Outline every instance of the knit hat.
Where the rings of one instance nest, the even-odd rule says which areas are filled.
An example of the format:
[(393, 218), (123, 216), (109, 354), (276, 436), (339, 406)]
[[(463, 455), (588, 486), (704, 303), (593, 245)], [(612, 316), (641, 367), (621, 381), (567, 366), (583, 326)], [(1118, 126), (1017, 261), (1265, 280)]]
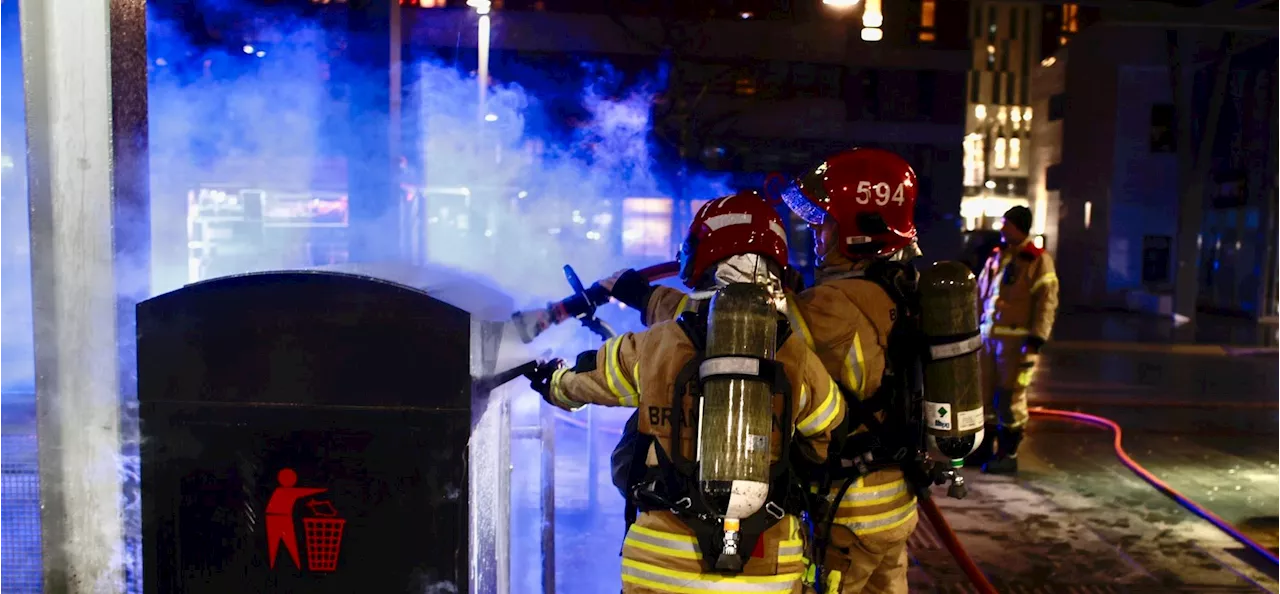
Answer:
[(1029, 234), (1032, 225), (1033, 215), (1029, 208), (1022, 206), (1015, 206), (1007, 211), (1004, 215), (1005, 224), (1009, 224), (1020, 230), (1025, 234)]

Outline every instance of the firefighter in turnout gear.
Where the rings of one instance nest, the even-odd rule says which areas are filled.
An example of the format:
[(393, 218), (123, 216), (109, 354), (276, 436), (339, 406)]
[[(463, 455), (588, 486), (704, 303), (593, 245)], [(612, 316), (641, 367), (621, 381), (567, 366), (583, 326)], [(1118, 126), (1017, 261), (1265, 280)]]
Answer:
[[(628, 471), (627, 490), (639, 513), (629, 527), (621, 555), (624, 593), (728, 592), (735, 591), (802, 593), (807, 537), (799, 515), (805, 510), (806, 494), (790, 463), (793, 458), (819, 464), (825, 460), (832, 432), (842, 425), (846, 409), (837, 387), (817, 357), (787, 324), (781, 279), (787, 256), (784, 227), (775, 210), (755, 196), (733, 196), (708, 202), (695, 217), (680, 257), (682, 281), (700, 297), (710, 296), (710, 308), (659, 322), (642, 332), (624, 334), (608, 340), (600, 350), (580, 354), (573, 369), (551, 361), (529, 375), (534, 387), (550, 404), (571, 411), (587, 404), (637, 407), (636, 435), (647, 443)], [(769, 381), (764, 399), (767, 434), (754, 437), (747, 451), (768, 444), (767, 502), (732, 519), (708, 489), (709, 446), (704, 439), (712, 426), (714, 381), (760, 382)], [(743, 357), (716, 357), (717, 325), (739, 323), (753, 319), (765, 324), (758, 329), (734, 334), (773, 354), (772, 361), (757, 357), (758, 376), (745, 366), (715, 377)], [(744, 295), (759, 295), (751, 315), (732, 315), (731, 301)], [(720, 563), (735, 552), (742, 566)], [(728, 545), (731, 530), (736, 547)]]
[[(855, 470), (833, 480), (816, 480), (828, 499), (826, 511), (811, 511), (820, 531), (830, 531), (821, 565), (826, 574), (809, 576), (820, 581), (819, 592), (906, 592), (907, 540), (917, 522), (915, 492), (929, 483), (917, 476), (910, 482), (892, 453), (905, 449), (914, 452), (922, 444), (923, 434), (898, 429), (883, 409), (892, 407), (894, 389), (904, 378), (890, 373), (890, 338), (914, 283), (914, 271), (906, 263), (918, 256), (912, 212), (916, 196), (916, 178), (909, 164), (890, 152), (857, 148), (832, 157), (788, 189), (784, 199), (797, 214), (809, 222), (814, 232), (819, 269), (816, 286), (787, 297), (787, 316), (856, 409), (838, 434), (848, 434), (841, 454)], [(703, 307), (698, 294), (686, 295), (668, 287), (651, 287), (633, 271), (623, 271), (602, 282), (612, 287), (613, 297), (641, 311), (644, 323), (654, 323)], [(894, 347), (906, 351), (916, 346), (895, 340)], [(879, 454), (877, 459), (866, 461), (867, 454)]]
[(1052, 257), (1031, 241), (1032, 213), (1027, 207), (1016, 206), (1005, 213), (1001, 230), (1003, 245), (992, 253), (979, 274), (979, 313), (983, 340), (982, 371), (986, 416), (985, 441), (969, 459), (970, 464), (982, 464), (984, 472), (1000, 474), (1017, 472), (1017, 452), (1028, 419), (1027, 390), (1035, 370), (1041, 348), (1050, 337), (1057, 310), (1059, 285)]
[(915, 173), (905, 161), (893, 153), (875, 149), (855, 149), (836, 154), (796, 181), (782, 196), (790, 209), (812, 226), (817, 267), (815, 286), (797, 295), (795, 322), (841, 388), (850, 405), (846, 440), (838, 457), (844, 472), (821, 482), (834, 511), (821, 564), (826, 574), (817, 586), (821, 592), (907, 592), (907, 540), (917, 524), (916, 492), (928, 488), (928, 480), (904, 473), (912, 461), (892, 459), (895, 451), (916, 455), (920, 436), (907, 430), (898, 412), (906, 403), (901, 401), (905, 371), (894, 373), (895, 361), (905, 363), (913, 346), (895, 333), (904, 317), (919, 313), (910, 311), (916, 276), (908, 262), (919, 256), (913, 216), (917, 190)]

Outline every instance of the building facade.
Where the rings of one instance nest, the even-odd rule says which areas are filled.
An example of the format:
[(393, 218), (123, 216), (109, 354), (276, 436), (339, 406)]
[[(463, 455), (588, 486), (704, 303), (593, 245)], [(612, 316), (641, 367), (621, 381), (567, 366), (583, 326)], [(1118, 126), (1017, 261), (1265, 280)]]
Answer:
[[(1112, 306), (1171, 315), (1176, 270), (1180, 185), (1179, 138), (1166, 32), (1163, 28), (1101, 23), (1086, 30), (1033, 71), (1030, 104), (1037, 118), (1031, 138), (1034, 165), (1030, 175), (1031, 195), (1037, 214), (1044, 212), (1046, 242), (1057, 258), (1064, 306)], [(1276, 65), (1276, 36), (1239, 33), (1229, 70), (1227, 90), (1207, 165), (1198, 254), (1199, 308), (1266, 318), (1275, 312)], [(1196, 36), (1193, 113), (1209, 114), (1216, 49), (1222, 31), (1207, 29)], [(1193, 130), (1193, 143), (1199, 144), (1208, 126), (1202, 120)]]
[[(1052, 61), (1054, 53), (1095, 18), (1096, 10), (1073, 3), (1016, 2), (989, 0), (971, 4), (969, 18), (969, 36), (972, 53), (967, 82), (964, 149), (964, 199), (961, 207), (966, 230), (997, 229), (1003, 212), (1014, 206), (1034, 206), (1029, 182), (1034, 158), (1031, 149), (1032, 124), (1036, 117), (1045, 115), (1032, 107), (1030, 86), (1033, 71), (1043, 62)], [(1040, 204), (1035, 213), (1034, 235), (1045, 235), (1048, 214)]]
[[(655, 107), (654, 132), (668, 139), (668, 152), (654, 157), (701, 174), (728, 176), (733, 187), (758, 188), (768, 173), (794, 176), (834, 152), (855, 146), (881, 147), (902, 154), (916, 169), (920, 179), (918, 218), (924, 250), (942, 256), (956, 253), (959, 245), (965, 79), (969, 66), (968, 2), (884, 2), (865, 0), (850, 6), (829, 6), (818, 1), (794, 3), (785, 11), (770, 2), (674, 3), (684, 14), (661, 13), (650, 3), (627, 3), (606, 13), (615, 3), (575, 2), (493, 2), (489, 73), (495, 78), (524, 84), (522, 77), (546, 77), (546, 68), (528, 68), (536, 62), (604, 60), (625, 69), (665, 68), (668, 75)], [(405, 9), (405, 43), (419, 51), (441, 48), (463, 64), (479, 60), (476, 15), (470, 10), (455, 10), (452, 2), (444, 9)], [(676, 183), (657, 201), (634, 206), (647, 213), (646, 236), (666, 238), (668, 245), (642, 248), (671, 254), (697, 204), (710, 197)], [(805, 265), (811, 251), (807, 229), (797, 221), (792, 235), (795, 260)], [(655, 197), (622, 197), (624, 226), (628, 202)], [(622, 252), (630, 250), (624, 236)]]

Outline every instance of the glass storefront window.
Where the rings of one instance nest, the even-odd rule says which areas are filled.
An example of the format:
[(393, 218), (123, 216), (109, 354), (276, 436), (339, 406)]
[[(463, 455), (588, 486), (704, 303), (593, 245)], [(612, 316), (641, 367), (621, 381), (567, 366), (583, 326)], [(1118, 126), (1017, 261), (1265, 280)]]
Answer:
[(624, 256), (668, 258), (672, 257), (671, 248), (672, 214), (673, 210), (671, 198), (625, 198), (622, 207), (622, 250)]

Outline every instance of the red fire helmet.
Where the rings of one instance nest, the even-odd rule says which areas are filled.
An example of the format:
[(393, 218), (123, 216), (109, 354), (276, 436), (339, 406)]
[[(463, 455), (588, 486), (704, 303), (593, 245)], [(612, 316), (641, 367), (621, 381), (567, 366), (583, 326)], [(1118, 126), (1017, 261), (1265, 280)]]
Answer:
[(798, 179), (783, 192), (783, 201), (799, 216), (811, 224), (819, 225), (829, 216), (833, 218), (838, 230), (840, 251), (849, 258), (858, 259), (891, 254), (911, 244), (918, 234), (914, 223), (914, 210), (917, 194), (917, 178), (912, 168), (904, 159), (888, 151), (870, 148), (856, 148), (834, 155)]
[(696, 214), (677, 257), (680, 265), (680, 278), (691, 289), (717, 263), (732, 256), (748, 254), (758, 254), (767, 258), (783, 269), (787, 267), (788, 255), (785, 226), (777, 211), (755, 191), (744, 191), (737, 194), (708, 201)]

